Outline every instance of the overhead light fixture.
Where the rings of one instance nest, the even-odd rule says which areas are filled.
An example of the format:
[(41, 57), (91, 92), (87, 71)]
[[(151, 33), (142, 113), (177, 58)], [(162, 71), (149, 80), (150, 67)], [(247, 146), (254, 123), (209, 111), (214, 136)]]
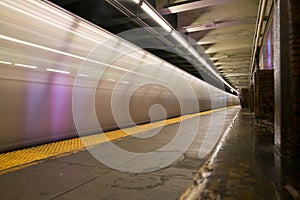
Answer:
[(38, 67), (35, 66), (23, 64), (15, 63), (15, 67), (16, 66), (22, 67), (35, 69)]
[[(150, 16), (159, 24), (168, 32), (171, 32), (172, 29), (154, 10), (144, 2), (142, 2), (141, 7), (146, 13)], [(133, 1), (136, 2), (136, 0)]]
[(172, 31), (171, 34), (171, 36), (177, 40), (183, 47), (187, 49), (189, 46), (190, 45), (186, 42), (187, 41), (183, 39), (176, 31)]
[[(171, 36), (174, 38), (182, 45), (187, 49), (189, 46), (189, 44), (174, 30), (172, 30), (172, 28), (169, 24), (164, 21), (162, 17), (151, 8), (147, 3), (143, 1), (141, 5), (141, 8), (151, 17), (162, 27), (168, 32), (171, 32)], [(134, 2), (138, 4), (141, 2), (138, 0), (131, 0)]]
[(48, 68), (45, 70), (52, 72), (61, 73), (66, 74), (70, 74), (70, 72), (66, 71), (59, 70)]
[[(204, 58), (200, 57), (199, 56), (199, 60), (203, 65), (207, 66), (208, 64)], [(210, 67), (209, 66), (209, 68), (210, 68)]]
[(188, 49), (188, 50), (192, 55), (198, 59), (200, 59), (199, 53), (193, 48), (191, 47), (189, 48)]
[[(204, 58), (201, 57), (195, 49), (191, 46), (189, 44), (186, 40), (184, 40), (180, 34), (171, 27), (168, 23), (163, 20), (162, 16), (159, 15), (146, 1), (136, 0), (131, 0), (137, 4), (140, 4), (141, 8), (151, 17), (162, 27), (168, 32), (172, 34), (170, 35), (175, 39), (185, 48), (197, 59), (214, 75), (219, 79), (232, 90), (236, 92), (238, 94), (239, 92), (233, 88), (215, 71), (212, 68), (207, 62)], [(203, 28), (208, 28), (215, 27), (215, 22), (213, 21), (212, 23), (208, 24)], [(189, 31), (188, 28), (187, 31)]]

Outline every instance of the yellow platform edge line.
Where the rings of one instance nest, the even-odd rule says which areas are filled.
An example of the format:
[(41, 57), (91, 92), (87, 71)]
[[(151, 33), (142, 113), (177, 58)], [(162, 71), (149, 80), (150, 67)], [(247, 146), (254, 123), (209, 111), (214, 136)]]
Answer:
[(12, 171), (20, 169), (23, 164), (25, 167), (30, 166), (30, 163), (36, 163), (41, 160), (48, 158), (65, 154), (72, 152), (80, 151), (98, 144), (119, 139), (151, 130), (165, 126), (178, 123), (192, 118), (201, 116), (202, 115), (206, 115), (233, 107), (238, 107), (236, 106), (227, 106), (229, 107), (220, 108), (212, 110), (191, 114), (184, 115), (177, 117), (150, 123), (145, 124), (123, 129), (111, 131), (103, 133), (95, 134), (87, 136), (59, 141), (41, 145), (27, 148), (5, 153), (0, 154), (0, 175)]

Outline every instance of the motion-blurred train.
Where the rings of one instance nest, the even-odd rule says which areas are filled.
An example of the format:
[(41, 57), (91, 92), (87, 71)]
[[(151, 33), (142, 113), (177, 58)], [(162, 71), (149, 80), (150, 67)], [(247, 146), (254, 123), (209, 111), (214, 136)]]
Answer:
[[(161, 119), (227, 106), (239, 104), (238, 97), (216, 88), (200, 80), (142, 49), (46, 1), (28, 0), (3, 0), (0, 2), (1, 28), (0, 39), (1, 43), (0, 66), (0, 121), (0, 152), (78, 136), (75, 125), (75, 117), (80, 118), (81, 131), (90, 134), (132, 125)], [(149, 109), (156, 104), (162, 105), (165, 112), (156, 112), (150, 116)], [(102, 131), (91, 122), (93, 114), (101, 125)], [(129, 99), (129, 103), (126, 108), (120, 107), (124, 100)], [(196, 95), (197, 107), (190, 105)], [(195, 95), (185, 92), (191, 87)], [(121, 120), (120, 124), (115, 120), (116, 116)], [(118, 55), (117, 57), (109, 58), (113, 55)], [(82, 113), (82, 117), (78, 116)]]

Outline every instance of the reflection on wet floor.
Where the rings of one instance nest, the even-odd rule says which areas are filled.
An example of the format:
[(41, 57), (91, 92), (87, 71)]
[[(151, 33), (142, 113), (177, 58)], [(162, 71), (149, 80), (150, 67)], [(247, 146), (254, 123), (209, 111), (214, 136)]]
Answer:
[(299, 158), (288, 157), (280, 154), (274, 144), (274, 131), (272, 122), (254, 118), (253, 114), (245, 110), (241, 110), (229, 134), (227, 134), (221, 147), (217, 153), (216, 157), (208, 160), (200, 169), (192, 182), (187, 189), (185, 194), (182, 195), (182, 199), (200, 195), (200, 199), (292, 199), (299, 199), (300, 177), (299, 169), (300, 165)]

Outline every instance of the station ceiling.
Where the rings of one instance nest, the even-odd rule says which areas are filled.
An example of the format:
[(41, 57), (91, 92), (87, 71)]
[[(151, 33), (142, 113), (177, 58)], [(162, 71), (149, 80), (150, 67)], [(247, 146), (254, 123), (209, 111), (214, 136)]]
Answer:
[(177, 30), (181, 32), (186, 32), (188, 36), (196, 40), (198, 44), (202, 46), (207, 54), (209, 54), (222, 76), (233, 86), (238, 89), (247, 88), (249, 84), (249, 69), (251, 57), (255, 27), (258, 9), (259, 0), (204, 0), (198, 1), (176, 0), (156, 0), (158, 11), (163, 15), (176, 12), (178, 17), (178, 23)]
[[(209, 56), (214, 65), (214, 69), (231, 85), (236, 89), (247, 88), (249, 85), (249, 72), (252, 50), (259, 0), (147, 0), (157, 11), (161, 15), (179, 32), (193, 39)], [(154, 26), (153, 22), (146, 18), (143, 19), (143, 14), (138, 7), (133, 5), (133, 0), (51, 0), (51, 1), (68, 10), (116, 34), (128, 30), (142, 26), (144, 22), (150, 26)], [(150, 52), (166, 60), (199, 78), (203, 79), (203, 75), (197, 70), (191, 66), (191, 62), (166, 52), (152, 49)]]

